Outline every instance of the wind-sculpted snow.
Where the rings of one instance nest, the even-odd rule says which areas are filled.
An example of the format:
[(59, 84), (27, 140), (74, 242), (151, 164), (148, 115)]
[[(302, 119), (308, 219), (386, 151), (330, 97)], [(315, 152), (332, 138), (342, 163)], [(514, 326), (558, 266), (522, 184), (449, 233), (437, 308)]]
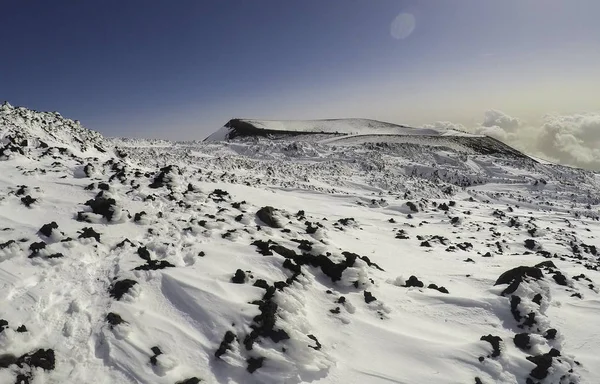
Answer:
[[(598, 176), (590, 172), (539, 163), (520, 156), (507, 156), (420, 143), (364, 143), (352, 145), (246, 139), (220, 143), (183, 143), (105, 140), (79, 127), (69, 131), (85, 144), (52, 131), (57, 123), (45, 114), (12, 108), (0, 128), (14, 137), (5, 143), (10, 150), (0, 167), (0, 383), (357, 383), (505, 383), (580, 384), (600, 382), (597, 332), (600, 274)], [(47, 155), (43, 146), (29, 145), (39, 139), (65, 148)], [(91, 143), (106, 145), (103, 153)]]

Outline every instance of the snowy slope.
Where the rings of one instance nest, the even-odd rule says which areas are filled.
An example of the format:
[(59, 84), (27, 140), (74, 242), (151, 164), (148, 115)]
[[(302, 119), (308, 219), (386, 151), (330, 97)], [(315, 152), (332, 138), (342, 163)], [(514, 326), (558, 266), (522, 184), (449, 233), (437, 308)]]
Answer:
[(345, 136), (380, 135), (398, 135), (439, 136), (443, 135), (454, 136), (467, 136), (474, 137), (479, 136), (452, 130), (440, 130), (421, 128), (413, 128), (374, 120), (362, 119), (340, 119), (318, 120), (284, 120), (280, 121), (270, 120), (232, 119), (223, 127), (205, 139), (205, 141), (221, 141), (235, 138), (239, 136), (279, 136), (284, 135), (288, 136), (309, 135)]
[[(5, 140), (0, 172), (0, 320), (0, 370), (0, 383), (314, 383), (600, 383), (600, 338), (595, 326), (599, 319), (599, 177), (595, 173), (538, 162), (524, 157), (508, 157), (445, 145), (433, 146), (416, 142), (335, 144), (302, 142), (250, 141), (173, 143), (138, 140), (106, 140), (61, 117), (44, 121), (48, 114), (4, 108), (0, 132), (28, 140)], [(47, 148), (29, 144), (42, 140), (67, 149), (44, 155)]]
[(23, 107), (14, 107), (6, 102), (0, 106), (0, 126), (2, 130), (0, 134), (0, 143), (5, 147), (0, 156), (7, 158), (16, 152), (27, 155), (31, 148), (46, 149), (41, 153), (48, 154), (59, 152), (79, 157), (90, 156), (104, 156), (105, 152), (103, 138), (99, 133), (83, 128), (79, 122), (63, 118), (58, 112), (40, 112), (29, 110)]
[(318, 120), (296, 121), (291, 120), (285, 121), (251, 120), (244, 120), (244, 121), (257, 127), (269, 131), (281, 131), (304, 132), (327, 133), (353, 134), (370, 133), (376, 132), (380, 134), (416, 134), (420, 135), (429, 134), (438, 134), (438, 132), (432, 129), (424, 129), (412, 128), (373, 120), (361, 119), (336, 119), (334, 120)]

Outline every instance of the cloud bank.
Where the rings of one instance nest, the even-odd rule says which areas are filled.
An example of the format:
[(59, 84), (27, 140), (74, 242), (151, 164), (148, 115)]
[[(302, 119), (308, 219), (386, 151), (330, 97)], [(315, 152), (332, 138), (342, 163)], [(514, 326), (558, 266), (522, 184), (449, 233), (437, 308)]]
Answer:
[(498, 110), (491, 109), (485, 112), (483, 120), (480, 124), (469, 129), (459, 124), (448, 122), (438, 122), (423, 126), (430, 128), (467, 130), (473, 132), (490, 136), (500, 140), (531, 155), (540, 157), (561, 164), (596, 170), (600, 170), (600, 112), (593, 112), (567, 115), (561, 114), (548, 114), (542, 117), (539, 123), (531, 124)]
[(447, 121), (439, 121), (432, 123), (423, 125), (422, 127), (427, 129), (446, 130), (451, 130), (468, 131), (466, 127), (464, 125)]

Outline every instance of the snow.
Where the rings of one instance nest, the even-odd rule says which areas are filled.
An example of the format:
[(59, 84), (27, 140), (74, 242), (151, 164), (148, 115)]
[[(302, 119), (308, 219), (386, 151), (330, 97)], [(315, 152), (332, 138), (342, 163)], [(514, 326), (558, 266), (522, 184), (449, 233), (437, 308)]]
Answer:
[(432, 129), (412, 128), (373, 120), (361, 119), (340, 119), (336, 120), (296, 120), (280, 121), (258, 120), (242, 120), (262, 129), (274, 131), (306, 132), (323, 133), (358, 134), (371, 133), (376, 132), (380, 134), (404, 134), (408, 135), (413, 134), (422, 135), (426, 134), (433, 135), (438, 134), (438, 131)]
[(236, 131), (245, 130), (249, 127), (256, 131), (263, 131), (271, 135), (279, 133), (297, 135), (296, 140), (315, 140), (332, 143), (336, 141), (336, 137), (331, 138), (331, 134), (338, 137), (354, 139), (372, 140), (374, 136), (449, 136), (478, 137), (482, 136), (454, 130), (439, 130), (428, 128), (414, 128), (380, 121), (365, 119), (338, 119), (316, 120), (269, 120), (235, 119), (229, 122), (223, 127), (207, 137), (205, 141), (225, 141), (236, 135)]
[(206, 141), (222, 141), (226, 140), (230, 131), (230, 129), (226, 127), (221, 127), (221, 128), (206, 138)]
[[(600, 338), (596, 327), (600, 310), (598, 238), (600, 234), (600, 178), (593, 172), (539, 162), (517, 155), (482, 153), (443, 136), (438, 139), (397, 139), (382, 147), (350, 135), (339, 143), (250, 140), (198, 143), (103, 138), (66, 118), (4, 105), (0, 111), (3, 159), (0, 163), (0, 316), (9, 323), (0, 330), (0, 383), (14, 383), (20, 373), (34, 383), (177, 383), (195, 377), (206, 383), (474, 383), (476, 377), (483, 383), (593, 383), (600, 382)], [(537, 267), (540, 277), (525, 276), (511, 294), (502, 294), (513, 285), (494, 283), (504, 273), (518, 266), (532, 267), (550, 260), (554, 266)], [(35, 368), (35, 363), (2, 365), (4, 361), (42, 350), (54, 351), (54, 369)], [(541, 379), (531, 358), (550, 352), (552, 347), (561, 352)], [(256, 216), (257, 210), (270, 205), (283, 228), (271, 228)], [(529, 333), (530, 350), (521, 350), (513, 340), (519, 333)], [(486, 335), (501, 337), (498, 357)], [(51, 222), (58, 224), (48, 237), (38, 230)], [(129, 280), (132, 285), (119, 296), (115, 290)], [(39, 142), (65, 150), (47, 151)], [(26, 195), (36, 200), (28, 207), (22, 200)], [(41, 241), (47, 244), (37, 252), (31, 247)], [(527, 315), (533, 314), (535, 324), (525, 325)], [(556, 338), (545, 337), (550, 329), (556, 329)], [(241, 271), (242, 281), (231, 279)]]

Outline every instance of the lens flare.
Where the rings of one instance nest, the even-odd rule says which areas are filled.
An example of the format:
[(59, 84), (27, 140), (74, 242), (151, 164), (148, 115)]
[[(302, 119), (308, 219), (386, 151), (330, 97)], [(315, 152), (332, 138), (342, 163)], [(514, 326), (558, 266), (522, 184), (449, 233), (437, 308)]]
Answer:
[(390, 32), (392, 37), (396, 39), (404, 39), (410, 36), (413, 32), (416, 26), (416, 19), (414, 15), (409, 13), (400, 13), (394, 20), (391, 25)]

